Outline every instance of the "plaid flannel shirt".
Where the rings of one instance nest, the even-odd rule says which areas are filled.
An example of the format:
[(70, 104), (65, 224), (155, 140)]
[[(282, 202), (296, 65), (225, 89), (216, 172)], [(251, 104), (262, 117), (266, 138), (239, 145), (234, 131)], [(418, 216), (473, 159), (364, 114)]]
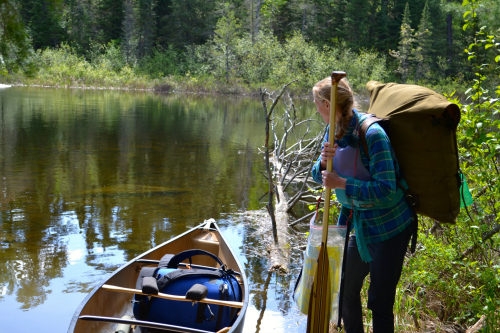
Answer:
[[(375, 203), (389, 201), (396, 195), (397, 187), (397, 177), (400, 173), (397, 161), (393, 158), (394, 154), (388, 136), (378, 123), (371, 125), (366, 135), (370, 160), (361, 147), (359, 151), (362, 162), (372, 175), (373, 181), (361, 181), (357, 179), (348, 179), (346, 186), (346, 197)], [(366, 210), (360, 210), (364, 238), (367, 244), (384, 241), (403, 231), (413, 220), (412, 211), (404, 197), (391, 208)], [(354, 115), (342, 140), (335, 142), (341, 147), (345, 147), (349, 144), (354, 147), (359, 143), (359, 139), (352, 134), (360, 118), (365, 116), (354, 111)], [(321, 157), (319, 157), (312, 170), (313, 179), (318, 183), (322, 183), (322, 179), (320, 165)], [(338, 224), (345, 226), (350, 215), (350, 207), (342, 206)], [(328, 142), (328, 131), (324, 140)]]

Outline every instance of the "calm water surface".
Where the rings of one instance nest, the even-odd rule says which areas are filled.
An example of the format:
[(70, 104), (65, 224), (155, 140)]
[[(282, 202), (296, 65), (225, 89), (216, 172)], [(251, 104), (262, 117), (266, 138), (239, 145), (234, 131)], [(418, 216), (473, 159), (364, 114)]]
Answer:
[[(298, 314), (291, 295), (296, 276), (280, 277), (267, 273), (265, 259), (250, 254), (260, 243), (250, 225), (238, 221), (239, 212), (265, 207), (259, 199), (266, 191), (267, 184), (260, 173), (264, 168), (263, 156), (258, 152), (264, 141), (264, 120), (261, 102), (256, 99), (175, 95), (161, 96), (150, 93), (26, 88), (15, 87), (0, 90), (0, 261), (0, 332), (66, 332), (75, 309), (97, 282), (126, 262), (143, 252), (211, 218), (215, 219), (245, 266), (251, 289), (250, 304), (246, 319), (245, 332), (305, 332), (305, 317)], [(310, 114), (314, 112), (314, 104), (301, 110)], [(292, 269), (297, 270), (300, 263), (292, 263)]]

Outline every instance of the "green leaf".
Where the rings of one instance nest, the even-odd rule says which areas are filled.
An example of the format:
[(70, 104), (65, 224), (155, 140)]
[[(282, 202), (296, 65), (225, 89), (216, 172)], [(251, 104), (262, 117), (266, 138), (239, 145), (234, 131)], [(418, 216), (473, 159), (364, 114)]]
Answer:
[(471, 12), (472, 11), (467, 11), (463, 14), (463, 18), (465, 19)]
[(470, 23), (465, 23), (463, 26), (463, 30), (464, 32), (467, 28), (469, 24)]
[(495, 62), (499, 62), (500, 60), (500, 55), (499, 55), (495, 57)]
[(467, 0), (465, 0), (462, 2), (462, 6), (466, 6), (467, 5), (471, 3)]
[(487, 49), (493, 46), (493, 44), (487, 44), (486, 46), (485, 44), (485, 49)]

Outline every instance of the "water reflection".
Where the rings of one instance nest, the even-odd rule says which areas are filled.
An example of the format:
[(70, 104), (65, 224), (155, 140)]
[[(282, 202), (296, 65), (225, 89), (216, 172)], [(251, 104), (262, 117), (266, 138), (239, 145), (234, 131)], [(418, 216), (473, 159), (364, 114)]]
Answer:
[[(0, 310), (7, 319), (1, 330), (17, 331), (19, 322), (24, 322), (23, 331), (65, 331), (78, 304), (97, 282), (128, 260), (211, 217), (220, 220), (235, 212), (260, 208), (259, 198), (266, 190), (267, 185), (260, 172), (264, 167), (258, 149), (264, 142), (264, 118), (259, 100), (236, 98), (204, 98), (192, 96), (160, 96), (146, 93), (22, 88), (12, 88), (0, 91), (0, 258), (4, 264), (0, 266)], [(258, 247), (259, 239), (252, 238), (251, 230), (244, 229), (239, 237), (248, 275), (252, 282), (252, 305), (260, 314), (259, 326), (272, 298), (273, 306), (286, 314), (292, 305), (289, 296), (290, 282), (267, 274), (265, 260), (244, 250)], [(51, 313), (58, 313), (58, 321), (49, 325)], [(233, 225), (227, 220), (226, 225), (229, 234)], [(315, 110), (298, 108), (301, 113)], [(264, 331), (261, 327), (250, 324), (258, 331)]]

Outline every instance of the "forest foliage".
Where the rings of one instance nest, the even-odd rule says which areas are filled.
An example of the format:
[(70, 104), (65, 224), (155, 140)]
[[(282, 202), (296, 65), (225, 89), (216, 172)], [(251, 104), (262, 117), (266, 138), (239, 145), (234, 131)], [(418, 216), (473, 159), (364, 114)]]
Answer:
[[(276, 87), (293, 79), (300, 79), (296, 87), (306, 90), (319, 78), (327, 76), (332, 68), (348, 71), (356, 88), (360, 88), (370, 79), (420, 83), (442, 91), (465, 90), (466, 83), (474, 79), (474, 72), (463, 51), (471, 43), (472, 33), (462, 28), (465, 20), (461, 3), (453, 0), (351, 0), (130, 0), (0, 0), (1, 25), (5, 28), (0, 33), (0, 70), (2, 81), (46, 85), (63, 85), (142, 88), (165, 87), (193, 85), (193, 76), (207, 87), (214, 85), (244, 86), (254, 90), (263, 83)], [(477, 17), (494, 33), (500, 26), (497, 18), (500, 10), (494, 0), (483, 0), (477, 11)], [(67, 69), (59, 75), (48, 66), (54, 56), (62, 63), (67, 63)], [(75, 70), (71, 68), (76, 56), (79, 64)]]

